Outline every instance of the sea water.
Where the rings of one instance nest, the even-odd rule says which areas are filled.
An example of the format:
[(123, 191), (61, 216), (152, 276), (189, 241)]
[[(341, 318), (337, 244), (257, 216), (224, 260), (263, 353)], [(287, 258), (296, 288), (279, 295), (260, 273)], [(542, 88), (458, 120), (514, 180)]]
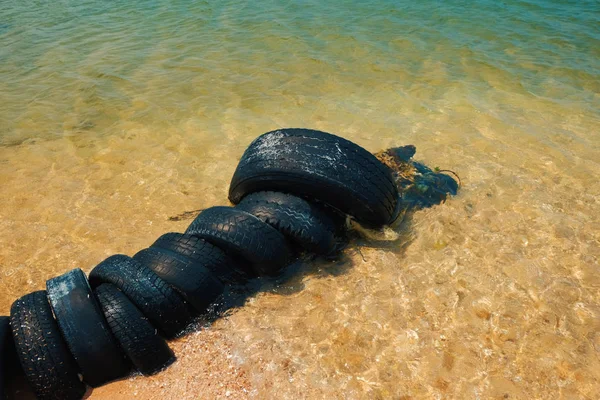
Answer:
[(373, 151), (411, 143), (417, 147), (416, 159), (428, 165), (455, 171), (463, 181), (459, 195), (438, 206), (415, 213), (397, 229), (398, 240), (383, 243), (366, 240), (355, 242), (338, 262), (312, 261), (296, 265), (292, 279), (265, 283), (261, 292), (216, 322), (172, 343), (180, 361), (153, 378), (136, 377), (95, 390), (90, 399), (307, 398), (462, 398), (600, 398), (600, 93), (600, 3), (596, 1), (537, 0), (417, 1), (138, 1), (0, 1), (0, 6), (0, 313), (7, 314), (13, 301), (25, 293), (45, 288), (45, 280), (79, 266), (86, 271), (113, 253), (134, 254), (164, 232), (184, 230), (191, 220), (184, 213), (227, 203), (227, 186), (242, 152), (256, 135), (281, 127), (308, 127), (339, 134)]

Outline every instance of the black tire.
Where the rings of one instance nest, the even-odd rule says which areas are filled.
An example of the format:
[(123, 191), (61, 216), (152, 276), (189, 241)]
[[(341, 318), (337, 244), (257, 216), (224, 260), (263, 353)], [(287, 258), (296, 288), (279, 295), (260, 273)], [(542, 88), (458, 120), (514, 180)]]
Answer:
[(244, 283), (248, 278), (247, 274), (242, 270), (232, 258), (227, 256), (226, 253), (216, 246), (196, 236), (177, 233), (166, 233), (157, 239), (151, 246), (151, 248), (158, 248), (175, 253), (190, 259), (211, 271), (220, 281), (226, 284), (235, 283)]
[(41, 400), (80, 400), (86, 392), (86, 387), (79, 377), (79, 369), (62, 336), (49, 304), (46, 291), (37, 291), (22, 297), (12, 304), (10, 322), (19, 360), (27, 379), (37, 398)]
[(283, 129), (263, 134), (253, 141), (243, 155), (231, 181), (229, 192), (229, 200), (236, 205), (248, 194), (261, 191), (279, 191), (323, 202), (353, 217), (360, 223), (367, 227), (376, 228), (393, 222), (398, 212), (398, 190), (392, 176), (391, 170), (363, 148), (343, 138), (320, 131), (305, 129)]
[(319, 209), (301, 198), (287, 194), (276, 192), (257, 192), (247, 196), (235, 207), (253, 215), (272, 226), (282, 233), (293, 243), (305, 250), (318, 254), (329, 254), (335, 247), (335, 227), (333, 221)]
[(168, 283), (181, 294), (184, 299), (200, 314), (204, 314), (213, 302), (217, 300), (224, 290), (224, 286), (208, 269), (186, 257), (182, 256), (170, 251), (154, 247), (142, 250), (135, 255), (133, 259), (155, 272), (157, 275)]
[(112, 332), (129, 359), (139, 372), (145, 375), (151, 375), (171, 364), (176, 358), (164, 339), (159, 335), (156, 330), (142, 313), (116, 286), (107, 283), (99, 286), (94, 290)]
[(90, 283), (94, 288), (103, 283), (111, 283), (121, 290), (143, 313), (161, 333), (165, 338), (172, 338), (182, 331), (192, 320), (193, 316), (184, 300), (174, 289), (151, 270), (126, 255), (113, 255), (96, 266), (89, 275)]
[(94, 388), (114, 380), (127, 376), (130, 372), (130, 366), (117, 342), (113, 336), (99, 304), (90, 287), (87, 278), (81, 269), (74, 269), (60, 276), (51, 279), (46, 282), (46, 288), (50, 304), (57, 321), (60, 330), (83, 375), (84, 381)]
[(10, 328), (10, 318), (5, 316), (0, 316), (0, 399), (5, 399), (6, 394), (5, 383), (8, 380), (11, 370), (15, 369), (16, 355), (14, 344)]
[(187, 229), (186, 234), (195, 235), (212, 243), (228, 252), (249, 262), (252, 269), (257, 275), (273, 275), (290, 261), (290, 250), (284, 236), (275, 229), (249, 213), (229, 207), (213, 207), (205, 210), (195, 219)]
[(8, 354), (7, 355), (8, 347), (8, 341), (10, 334), (10, 325), (8, 317), (0, 316), (0, 399), (5, 399), (5, 387), (4, 383), (5, 375), (7, 375), (6, 365)]

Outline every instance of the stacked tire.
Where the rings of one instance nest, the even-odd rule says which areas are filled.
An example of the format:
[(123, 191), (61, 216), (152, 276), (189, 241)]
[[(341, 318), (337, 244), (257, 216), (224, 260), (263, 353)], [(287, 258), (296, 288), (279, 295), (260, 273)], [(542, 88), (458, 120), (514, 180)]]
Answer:
[(231, 181), (229, 192), (229, 200), (236, 205), (249, 194), (264, 191), (275, 191), (291, 194), (317, 203), (326, 204), (354, 218), (363, 225), (370, 228), (377, 228), (390, 223), (396, 218), (399, 211), (398, 202), (398, 191), (390, 169), (381, 163), (375, 156), (359, 146), (343, 138), (320, 131), (304, 129), (281, 129), (264, 134), (253, 141), (243, 155)]
[(0, 353), (3, 357), (8, 347), (14, 345), (28, 382), (39, 399), (81, 400), (89, 386), (96, 387), (128, 375), (133, 369), (149, 376), (168, 366), (176, 358), (165, 341), (177, 336), (195, 319), (208, 313), (229, 286), (245, 284), (249, 279), (276, 275), (301, 252), (329, 256), (336, 253), (347, 215), (371, 229), (393, 222), (398, 210), (398, 193), (390, 170), (364, 149), (342, 138), (323, 132), (304, 129), (281, 129), (263, 135), (254, 140), (243, 155), (231, 181), (229, 198), (235, 207), (212, 207), (199, 214), (184, 233), (167, 233), (133, 256), (114, 255), (99, 263), (87, 276), (78, 268), (47, 282), (46, 289), (23, 296), (12, 305), (9, 326), (7, 317), (0, 317)]

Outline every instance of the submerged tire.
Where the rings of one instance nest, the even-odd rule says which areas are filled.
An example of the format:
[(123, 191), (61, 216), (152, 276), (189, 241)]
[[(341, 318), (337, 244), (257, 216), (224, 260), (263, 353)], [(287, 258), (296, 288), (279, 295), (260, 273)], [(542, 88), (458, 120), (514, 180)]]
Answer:
[(200, 314), (205, 313), (210, 306), (224, 291), (224, 285), (208, 269), (186, 257), (182, 256), (170, 251), (154, 247), (142, 250), (134, 255), (133, 259), (155, 272), (157, 275), (168, 283), (181, 294), (184, 299)]
[(320, 131), (305, 129), (281, 129), (263, 134), (253, 141), (243, 155), (231, 181), (229, 192), (229, 200), (236, 205), (248, 194), (261, 191), (279, 191), (323, 202), (353, 217), (360, 223), (367, 227), (376, 228), (393, 222), (398, 211), (398, 189), (393, 180), (391, 170), (376, 159), (374, 155), (357, 145), (343, 138)]
[(36, 397), (41, 400), (80, 400), (86, 392), (86, 386), (79, 378), (79, 369), (62, 336), (49, 304), (46, 291), (37, 291), (22, 297), (14, 302), (11, 308), (11, 314), (10, 321), (18, 357), (28, 382), (35, 393)]
[(195, 235), (218, 246), (227, 252), (245, 260), (250, 264), (253, 271), (259, 275), (273, 275), (290, 261), (290, 249), (284, 236), (274, 228), (249, 213), (229, 207), (213, 207), (205, 210), (195, 219), (187, 229), (186, 234)]
[(167, 233), (158, 238), (151, 246), (151, 248), (159, 248), (179, 255), (189, 259), (209, 270), (222, 282), (226, 284), (233, 283), (243, 283), (248, 279), (247, 275), (235, 262), (231, 257), (227, 256), (225, 252), (216, 246), (197, 236), (171, 232), (173, 233)]
[(89, 276), (90, 283), (94, 288), (103, 283), (111, 283), (121, 290), (148, 318), (156, 328), (160, 330), (165, 337), (172, 338), (182, 331), (194, 318), (184, 300), (174, 289), (151, 270), (126, 255), (113, 255), (96, 266), (91, 272)]
[(299, 197), (277, 192), (257, 192), (247, 196), (235, 207), (253, 215), (272, 226), (282, 233), (293, 243), (305, 250), (319, 254), (329, 254), (335, 247), (335, 227), (333, 221), (319, 209)]
[(129, 359), (138, 371), (145, 375), (151, 375), (171, 364), (176, 358), (164, 339), (158, 335), (156, 330), (136, 306), (115, 286), (111, 284), (102, 284), (93, 291), (98, 299), (110, 329)]
[(93, 387), (98, 387), (106, 383), (123, 377), (129, 374), (130, 366), (118, 344), (112, 334), (98, 302), (91, 289), (84, 273), (79, 269), (74, 269), (58, 277), (48, 280), (46, 284), (49, 301), (61, 332), (83, 375), (84, 381)]

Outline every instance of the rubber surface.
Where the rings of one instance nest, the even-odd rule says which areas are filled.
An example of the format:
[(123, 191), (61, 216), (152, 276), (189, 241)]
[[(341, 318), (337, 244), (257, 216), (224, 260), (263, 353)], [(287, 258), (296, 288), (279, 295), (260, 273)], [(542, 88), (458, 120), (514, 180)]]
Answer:
[(335, 244), (335, 227), (333, 221), (319, 209), (303, 199), (292, 195), (276, 192), (257, 192), (247, 196), (235, 207), (253, 215), (277, 229), (291, 241), (302, 249), (319, 254), (327, 254), (333, 251)]
[(183, 330), (192, 320), (193, 316), (183, 298), (166, 282), (149, 269), (126, 255), (113, 255), (96, 266), (91, 272), (89, 276), (90, 283), (94, 288), (103, 283), (112, 283), (124, 293), (143, 313), (151, 322), (166, 338), (172, 338)]
[(11, 362), (14, 362), (14, 344), (10, 328), (10, 317), (0, 316), (0, 399), (5, 399), (5, 381), (7, 378), (9, 373), (8, 369)]
[(46, 286), (49, 301), (61, 332), (83, 375), (84, 381), (94, 388), (109, 382), (123, 377), (129, 374), (130, 366), (118, 344), (113, 336), (85, 275), (81, 269), (75, 269), (47, 281)]
[(206, 312), (209, 307), (224, 291), (224, 285), (208, 269), (188, 258), (167, 250), (155, 247), (151, 247), (140, 251), (132, 258), (156, 273), (157, 275), (168, 283), (182, 295), (195, 309), (198, 313), (202, 314)]
[(86, 385), (78, 378), (79, 369), (60, 332), (49, 305), (46, 291), (37, 291), (26, 295), (14, 302), (11, 308), (11, 314), (10, 321), (18, 356), (28, 382), (39, 400), (80, 400), (86, 392)]
[(218, 279), (225, 284), (234, 283), (244, 283), (248, 278), (247, 273), (230, 257), (221, 249), (207, 241), (196, 236), (172, 232), (160, 236), (151, 246), (151, 248), (160, 248), (180, 255), (190, 259), (211, 271)]
[(277, 272), (290, 261), (290, 249), (284, 236), (275, 229), (249, 213), (229, 207), (213, 207), (205, 210), (195, 219), (187, 229), (186, 234), (192, 234), (204, 239), (216, 245), (226, 251), (248, 261), (253, 271), (259, 275), (269, 275)]
[(372, 228), (380, 227), (393, 221), (398, 211), (398, 190), (393, 180), (391, 170), (363, 148), (343, 138), (320, 131), (305, 129), (281, 129), (263, 134), (253, 141), (243, 155), (234, 174), (230, 185), (229, 198), (232, 203), (237, 204), (248, 194), (261, 191), (279, 191), (323, 202), (352, 216), (362, 225)]
[(159, 371), (173, 362), (175, 358), (173, 353), (164, 340), (141, 312), (116, 286), (107, 283), (101, 285), (94, 290), (112, 332), (129, 359), (138, 370), (145, 375), (150, 375)]

